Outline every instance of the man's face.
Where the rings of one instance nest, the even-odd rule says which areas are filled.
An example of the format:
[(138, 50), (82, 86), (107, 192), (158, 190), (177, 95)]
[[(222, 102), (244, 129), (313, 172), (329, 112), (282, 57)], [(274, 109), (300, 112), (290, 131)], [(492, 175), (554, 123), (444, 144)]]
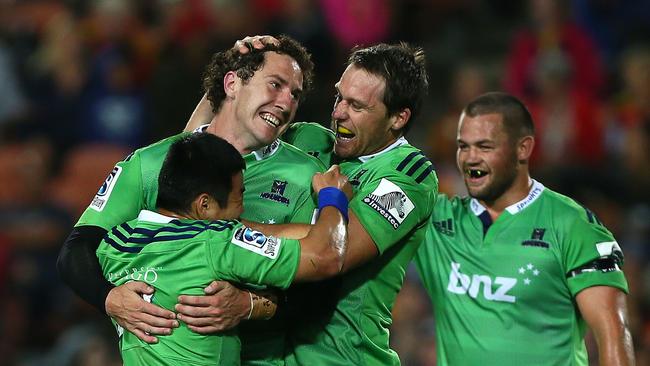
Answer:
[(266, 52), (263, 66), (245, 83), (237, 77), (238, 89), (235, 99), (235, 108), (236, 118), (242, 125), (242, 132), (252, 136), (258, 148), (270, 144), (284, 132), (295, 116), (303, 85), (303, 76), (302, 71), (296, 61), (289, 56), (272, 52)]
[(219, 219), (224, 220), (230, 220), (239, 218), (243, 211), (243, 194), (244, 190), (243, 181), (243, 175), (241, 171), (232, 177), (232, 189), (228, 196), (227, 203), (225, 207), (221, 208), (219, 215)]
[(385, 87), (385, 80), (381, 77), (369, 73), (363, 69), (350, 64), (344, 72), (336, 86), (337, 94), (332, 115), (332, 128), (336, 134), (335, 154), (342, 158), (350, 158), (362, 156), (378, 152), (396, 140), (391, 129), (392, 117), (387, 116), (387, 108), (383, 102), (383, 98)]
[(470, 196), (483, 201), (492, 202), (503, 195), (513, 184), (517, 175), (517, 157), (514, 144), (510, 141), (504, 129), (501, 114), (488, 114), (471, 117), (463, 114), (459, 123), (457, 137), (457, 165), (461, 173)]

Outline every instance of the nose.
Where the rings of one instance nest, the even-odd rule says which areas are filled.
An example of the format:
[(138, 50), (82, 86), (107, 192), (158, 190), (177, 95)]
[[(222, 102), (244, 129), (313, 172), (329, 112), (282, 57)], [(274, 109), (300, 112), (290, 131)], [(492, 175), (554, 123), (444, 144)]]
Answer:
[(275, 103), (276, 108), (278, 108), (282, 111), (286, 113), (288, 113), (291, 109), (291, 107), (294, 101), (294, 98), (291, 92), (288, 88), (285, 88), (277, 95)]
[(339, 101), (335, 102), (331, 116), (333, 119), (338, 120), (343, 120), (347, 119), (347, 110), (348, 106), (346, 102), (341, 100), (342, 101)]

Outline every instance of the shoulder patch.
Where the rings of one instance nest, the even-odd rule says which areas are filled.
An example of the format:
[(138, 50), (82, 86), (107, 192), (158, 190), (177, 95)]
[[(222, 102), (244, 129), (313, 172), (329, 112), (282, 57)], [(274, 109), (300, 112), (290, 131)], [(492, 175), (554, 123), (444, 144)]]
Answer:
[(89, 207), (99, 212), (101, 212), (105, 206), (116, 183), (122, 171), (122, 167), (115, 166), (109, 174), (91, 202)]
[(378, 212), (396, 229), (401, 225), (410, 212), (414, 209), (414, 205), (401, 188), (386, 178), (382, 178), (378, 186), (374, 191), (363, 198), (363, 202)]
[(272, 236), (267, 236), (260, 232), (245, 226), (243, 226), (235, 231), (231, 240), (232, 243), (242, 248), (266, 257), (273, 259), (277, 257), (281, 244), (281, 240)]

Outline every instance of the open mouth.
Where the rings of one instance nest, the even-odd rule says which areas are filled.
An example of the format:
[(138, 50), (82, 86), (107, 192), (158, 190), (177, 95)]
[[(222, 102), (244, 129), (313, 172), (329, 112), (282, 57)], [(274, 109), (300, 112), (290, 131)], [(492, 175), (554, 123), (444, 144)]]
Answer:
[(484, 177), (488, 175), (488, 173), (486, 171), (478, 169), (473, 168), (469, 168), (465, 170), (465, 173), (472, 179), (479, 179)]
[(336, 131), (336, 137), (342, 139), (347, 140), (351, 139), (355, 137), (355, 134), (350, 130), (342, 126), (337, 126)]
[(281, 122), (277, 117), (270, 113), (262, 112), (264, 113), (260, 113), (260, 118), (261, 118), (267, 122), (269, 124), (274, 127), (278, 127), (279, 126)]

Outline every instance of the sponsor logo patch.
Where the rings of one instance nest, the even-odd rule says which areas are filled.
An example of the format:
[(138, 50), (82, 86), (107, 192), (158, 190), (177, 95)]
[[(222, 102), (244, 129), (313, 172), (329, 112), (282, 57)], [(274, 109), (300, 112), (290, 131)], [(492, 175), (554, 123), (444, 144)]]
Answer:
[(111, 171), (91, 202), (90, 207), (95, 210), (101, 212), (105, 206), (120, 175), (122, 170), (122, 168), (118, 166), (115, 166), (112, 171)]
[(276, 258), (280, 249), (281, 241), (280, 239), (270, 236), (266, 236), (260, 232), (244, 226), (234, 232), (231, 242), (237, 246), (272, 259)]
[(398, 186), (387, 179), (382, 178), (379, 185), (374, 191), (363, 198), (363, 202), (375, 210), (381, 215), (396, 229), (400, 226), (408, 215), (414, 208), (413, 204), (405, 193)]

